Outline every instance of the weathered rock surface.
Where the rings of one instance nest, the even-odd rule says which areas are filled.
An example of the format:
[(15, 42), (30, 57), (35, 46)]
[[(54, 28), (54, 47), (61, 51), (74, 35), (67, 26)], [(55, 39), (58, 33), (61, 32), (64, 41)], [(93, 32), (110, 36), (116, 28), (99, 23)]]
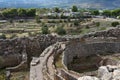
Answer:
[(101, 80), (95, 77), (88, 76), (85, 76), (81, 77), (77, 80)]
[(104, 76), (104, 75), (109, 73), (108, 69), (106, 68), (108, 67), (102, 66), (100, 68), (99, 66), (98, 73), (99, 78), (100, 77)]
[[(120, 68), (118, 66), (111, 66), (111, 65), (107, 65), (107, 66), (101, 66), (101, 67), (99, 67), (99, 69), (98, 69), (98, 76), (97, 77), (93, 77), (93, 76), (83, 76), (83, 77), (81, 77), (78, 80), (120, 80)], [(98, 77), (98, 78), (97, 77)]]
[(101, 66), (98, 70), (98, 75), (101, 80), (120, 80), (120, 70), (119, 66), (114, 66), (108, 65), (106, 66)]
[(113, 80), (120, 80), (120, 69), (116, 70), (114, 70), (113, 75)]

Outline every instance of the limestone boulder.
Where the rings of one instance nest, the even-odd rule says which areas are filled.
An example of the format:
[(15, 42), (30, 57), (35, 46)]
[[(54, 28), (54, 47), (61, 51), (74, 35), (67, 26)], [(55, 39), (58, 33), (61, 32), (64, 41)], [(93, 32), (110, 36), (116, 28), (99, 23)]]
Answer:
[(112, 73), (106, 73), (108, 74), (104, 74), (101, 78), (101, 80), (111, 80), (112, 76)]
[(113, 72), (114, 70), (118, 69), (118, 66), (115, 66), (107, 65), (107, 68), (109, 72)]
[(114, 70), (113, 75), (113, 80), (120, 80), (120, 69), (116, 70)]
[(109, 72), (106, 66), (101, 66), (100, 68), (99, 66), (98, 73), (98, 77), (103, 77), (104, 75), (109, 73)]

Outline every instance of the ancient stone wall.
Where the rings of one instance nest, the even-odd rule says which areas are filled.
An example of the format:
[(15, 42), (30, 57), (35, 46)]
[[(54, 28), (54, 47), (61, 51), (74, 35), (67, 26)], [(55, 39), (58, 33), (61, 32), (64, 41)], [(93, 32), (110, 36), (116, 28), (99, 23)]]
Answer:
[[(4, 40), (0, 40), (0, 63), (2, 63), (0, 66), (1, 67), (8, 67), (19, 65), (22, 60), (22, 55), (24, 48), (26, 53), (27, 53), (28, 59), (28, 63), (30, 63), (32, 55), (33, 56), (39, 56), (43, 51), (43, 50), (52, 44), (57, 43), (55, 42), (65, 41), (66, 39), (50, 35), (39, 35), (41, 36), (33, 37), (28, 37), (20, 38), (10, 39)], [(5, 56), (7, 59), (4, 59)], [(10, 56), (11, 54), (11, 58)], [(10, 63), (7, 63), (8, 62)], [(3, 64), (5, 65), (2, 65)]]
[(74, 41), (73, 43), (73, 41), (68, 43), (67, 42), (66, 47), (64, 55), (64, 62), (66, 66), (73, 61), (73, 58), (77, 56), (77, 57), (81, 57), (88, 56), (95, 54), (100, 54), (104, 55), (108, 54), (119, 53), (120, 51), (120, 42), (108, 42), (94, 43), (82, 43), (79, 41)]
[(77, 78), (70, 74), (66, 71), (65, 70), (61, 70), (61, 76), (66, 80), (77, 80)]
[(120, 28), (116, 28), (108, 30), (92, 33), (90, 33), (83, 36), (83, 38), (98, 37), (115, 37), (120, 38)]

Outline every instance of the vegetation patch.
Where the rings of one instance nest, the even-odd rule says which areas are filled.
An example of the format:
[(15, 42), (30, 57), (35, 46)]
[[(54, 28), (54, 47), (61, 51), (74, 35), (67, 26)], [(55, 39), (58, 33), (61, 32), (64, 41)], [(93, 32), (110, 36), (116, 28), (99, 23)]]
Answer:
[(13, 72), (11, 75), (11, 79), (9, 80), (29, 80), (29, 72), (27, 71), (23, 71), (25, 72)]
[(55, 66), (58, 68), (63, 68), (62, 59), (62, 55), (58, 55), (57, 59), (55, 61)]
[(6, 78), (5, 74), (5, 70), (0, 70), (0, 80), (7, 80), (4, 78)]

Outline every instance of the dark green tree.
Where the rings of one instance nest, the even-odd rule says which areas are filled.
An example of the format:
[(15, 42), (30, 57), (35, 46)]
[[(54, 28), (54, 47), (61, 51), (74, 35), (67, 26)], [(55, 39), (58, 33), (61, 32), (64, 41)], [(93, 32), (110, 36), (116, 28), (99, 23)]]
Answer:
[(49, 34), (49, 32), (48, 25), (47, 27), (46, 25), (42, 27), (42, 34)]
[(99, 15), (100, 14), (98, 10), (94, 10), (90, 13), (92, 13), (92, 15)]
[(1, 12), (3, 17), (12, 18), (17, 16), (18, 15), (17, 10), (17, 9), (12, 8), (10, 9), (6, 9)]
[(72, 8), (72, 12), (78, 12), (78, 10), (77, 6), (74, 5)]
[(107, 17), (111, 17), (112, 14), (110, 10), (104, 10), (102, 14)]
[(54, 9), (54, 13), (55, 12), (59, 13), (60, 11), (61, 10), (57, 7), (55, 7)]
[(27, 11), (26, 12), (28, 17), (34, 17), (36, 14), (36, 9), (27, 9)]
[(115, 21), (116, 22), (112, 22), (111, 24), (114, 28), (115, 27), (120, 24), (119, 22)]
[(75, 20), (74, 23), (75, 26), (79, 26), (79, 21), (77, 20)]
[(65, 35), (66, 34), (66, 30), (62, 27), (57, 27), (56, 29), (56, 33), (60, 35)]
[(36, 23), (40, 23), (41, 21), (39, 17), (40, 16), (37, 16), (35, 17)]
[(20, 8), (16, 11), (18, 12), (18, 16), (21, 17), (25, 17), (27, 13), (28, 12), (24, 9)]
[(120, 15), (120, 9), (114, 9), (116, 10), (112, 10), (111, 13), (113, 17), (116, 17)]
[(5, 34), (1, 34), (3, 35), (0, 35), (0, 39), (6, 39), (6, 35)]

